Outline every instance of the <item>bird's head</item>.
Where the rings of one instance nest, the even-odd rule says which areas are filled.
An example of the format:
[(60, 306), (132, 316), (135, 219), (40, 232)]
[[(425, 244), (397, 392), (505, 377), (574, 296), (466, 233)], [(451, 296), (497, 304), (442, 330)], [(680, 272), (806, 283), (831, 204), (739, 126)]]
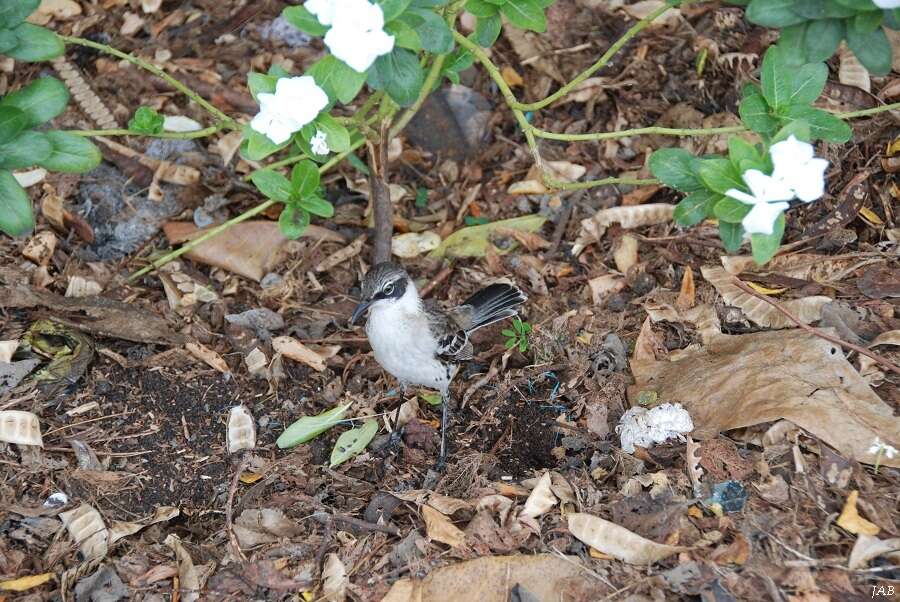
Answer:
[(406, 271), (400, 266), (392, 262), (382, 262), (372, 267), (365, 275), (362, 282), (362, 296), (350, 319), (350, 325), (354, 324), (368, 309), (381, 307), (396, 303), (406, 294), (407, 290), (412, 284)]

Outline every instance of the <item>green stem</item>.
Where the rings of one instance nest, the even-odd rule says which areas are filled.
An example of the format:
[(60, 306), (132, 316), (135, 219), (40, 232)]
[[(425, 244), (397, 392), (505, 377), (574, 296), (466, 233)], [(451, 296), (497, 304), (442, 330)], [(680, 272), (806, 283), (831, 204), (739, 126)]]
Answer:
[(610, 177), (602, 179), (592, 180), (580, 182), (573, 182), (565, 183), (546, 176), (544, 179), (545, 184), (556, 190), (579, 190), (591, 188), (604, 185), (622, 184), (638, 186), (658, 184), (660, 182), (656, 179), (646, 179), (621, 177)]
[(835, 116), (843, 120), (873, 115), (892, 110), (900, 109), (900, 102), (890, 104), (868, 109), (841, 113), (834, 113)]
[[(650, 24), (654, 20), (672, 7), (671, 3), (665, 3), (632, 26), (591, 66), (551, 95), (540, 101), (532, 103), (521, 103), (516, 100), (509, 104), (511, 108), (523, 111), (534, 111), (544, 108), (568, 94), (583, 82), (599, 70), (606, 66), (616, 53), (633, 38)], [(689, 3), (685, 1), (682, 5)]]
[(446, 55), (442, 54), (436, 56), (423, 84), (421, 92), (415, 102), (405, 110), (391, 128), (390, 133), (390, 138), (398, 135), (415, 115), (424, 103), (436, 82), (440, 77), (443, 65)]
[(384, 91), (376, 91), (370, 95), (368, 99), (364, 103), (356, 112), (353, 116), (353, 119), (358, 123), (365, 123), (365, 117), (376, 103), (380, 101), (384, 94)]
[(217, 121), (234, 124), (234, 121), (223, 112), (214, 106), (184, 84), (151, 63), (131, 54), (123, 52), (104, 44), (77, 37), (61, 36), (64, 42), (88, 47), (111, 55), (129, 62), (159, 77), (202, 107), (216, 117)]
[[(291, 165), (310, 158), (306, 154), (302, 153), (299, 155), (288, 157), (265, 166), (263, 169), (272, 170)], [(250, 181), (252, 174), (260, 170), (255, 170), (243, 178), (244, 181)]]
[(200, 130), (185, 132), (162, 132), (158, 134), (147, 134), (126, 129), (88, 130), (66, 130), (66, 132), (75, 135), (89, 137), (107, 137), (137, 135), (146, 136), (154, 138), (173, 139), (193, 139), (208, 136), (228, 127), (229, 123), (221, 122), (220, 123)]
[(577, 134), (563, 134), (545, 131), (532, 126), (533, 133), (536, 137), (560, 141), (593, 141), (643, 135), (693, 136), (711, 135), (744, 132), (747, 128), (743, 126), (732, 126), (696, 129), (659, 127), (655, 126), (608, 132)]

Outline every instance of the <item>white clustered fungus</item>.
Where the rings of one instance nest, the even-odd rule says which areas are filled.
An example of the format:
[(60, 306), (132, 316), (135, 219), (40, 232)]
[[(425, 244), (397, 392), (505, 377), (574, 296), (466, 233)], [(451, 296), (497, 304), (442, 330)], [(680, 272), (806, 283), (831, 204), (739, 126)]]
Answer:
[(377, 57), (392, 52), (396, 38), (384, 32), (384, 14), (381, 7), (366, 0), (307, 0), (303, 6), (315, 16), (322, 25), (330, 25), (331, 29), (325, 35), (324, 42), (334, 56), (341, 60), (356, 71), (361, 73), (367, 71)]
[(694, 426), (690, 415), (680, 404), (664, 403), (649, 410), (640, 406), (631, 407), (621, 418), (615, 430), (620, 437), (622, 449), (627, 453), (633, 453), (636, 445), (643, 447), (649, 447), (676, 437), (680, 440), (685, 441), (683, 435), (693, 430)]
[(769, 150), (774, 169), (772, 175), (767, 175), (756, 169), (747, 170), (742, 177), (750, 190), (751, 194), (735, 189), (726, 190), (726, 195), (744, 203), (753, 205), (752, 210), (741, 220), (746, 233), (772, 234), (775, 221), (790, 206), (786, 201), (796, 198), (804, 202), (810, 202), (819, 198), (824, 194), (825, 184), (824, 173), (828, 165), (828, 160), (814, 157), (814, 150), (811, 144), (799, 141), (792, 134), (788, 139), (774, 144)]
[(281, 144), (289, 140), (292, 134), (298, 131), (305, 125), (313, 121), (329, 102), (327, 95), (315, 82), (311, 75), (289, 78), (281, 78), (276, 83), (275, 93), (259, 93), (260, 112), (251, 120), (250, 125), (252, 129), (266, 136), (276, 144)]
[(331, 151), (327, 143), (326, 134), (320, 130), (317, 130), (316, 134), (310, 140), (311, 151), (317, 155), (326, 155)]

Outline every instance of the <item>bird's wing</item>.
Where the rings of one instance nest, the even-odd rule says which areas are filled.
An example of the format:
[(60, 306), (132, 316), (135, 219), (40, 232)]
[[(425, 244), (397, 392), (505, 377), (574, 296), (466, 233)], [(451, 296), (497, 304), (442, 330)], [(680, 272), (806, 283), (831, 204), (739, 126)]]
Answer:
[(474, 354), (473, 346), (469, 340), (467, 332), (460, 324), (453, 312), (443, 312), (438, 309), (427, 307), (426, 312), (429, 326), (438, 346), (435, 354), (442, 359), (449, 361), (463, 361), (471, 359)]

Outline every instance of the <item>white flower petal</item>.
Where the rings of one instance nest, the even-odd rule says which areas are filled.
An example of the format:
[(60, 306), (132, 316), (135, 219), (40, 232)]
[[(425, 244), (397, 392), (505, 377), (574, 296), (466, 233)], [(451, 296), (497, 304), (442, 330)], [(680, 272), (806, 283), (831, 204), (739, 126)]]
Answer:
[(777, 143), (770, 147), (769, 152), (772, 159), (774, 169), (773, 176), (777, 179), (789, 177), (794, 169), (804, 164), (813, 158), (814, 154), (814, 149), (812, 145), (798, 140), (795, 136), (791, 135), (788, 139)]
[(259, 93), (258, 98), (260, 105), (260, 112), (251, 122), (251, 128), (265, 135), (276, 144), (280, 144), (288, 140), (292, 134), (315, 119), (328, 103), (328, 97), (311, 76), (292, 77), (277, 80), (275, 93)]
[(304, 3), (304, 7), (317, 18), (322, 25), (331, 25), (334, 19), (338, 2), (335, 0), (308, 0)]
[(776, 203), (758, 203), (754, 205), (750, 212), (746, 215), (742, 221), (742, 225), (747, 233), (752, 234), (762, 234), (769, 235), (773, 233), (775, 220), (790, 206), (787, 202), (778, 202)]
[(794, 198), (794, 191), (785, 183), (771, 176), (764, 174), (758, 170), (752, 169), (744, 172), (743, 177), (751, 192), (758, 202), (786, 201)]
[(876, 6), (883, 9), (891, 9), (900, 7), (900, 0), (873, 0)]
[(795, 171), (795, 177), (786, 181), (794, 190), (798, 198), (805, 202), (810, 202), (823, 196), (825, 191), (825, 181), (824, 174), (828, 164), (827, 160), (819, 158), (813, 158)]
[(327, 143), (326, 134), (318, 129), (317, 131), (310, 141), (311, 150), (318, 155), (325, 155), (329, 153), (330, 149)]
[(726, 196), (736, 199), (747, 204), (755, 204), (759, 201), (755, 197), (745, 192), (741, 191), (737, 189), (730, 189), (725, 192)]

